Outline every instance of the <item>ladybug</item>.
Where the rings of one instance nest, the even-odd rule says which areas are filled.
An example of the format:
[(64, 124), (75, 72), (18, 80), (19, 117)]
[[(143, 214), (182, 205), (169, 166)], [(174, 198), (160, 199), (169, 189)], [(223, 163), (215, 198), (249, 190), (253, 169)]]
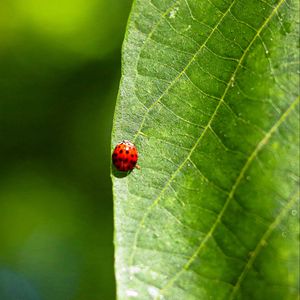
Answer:
[(114, 150), (112, 155), (112, 159), (113, 163), (117, 170), (121, 171), (126, 172), (133, 170), (135, 168), (140, 168), (137, 164), (138, 156), (138, 152), (136, 147), (134, 144), (127, 140), (123, 140), (123, 141), (117, 144)]

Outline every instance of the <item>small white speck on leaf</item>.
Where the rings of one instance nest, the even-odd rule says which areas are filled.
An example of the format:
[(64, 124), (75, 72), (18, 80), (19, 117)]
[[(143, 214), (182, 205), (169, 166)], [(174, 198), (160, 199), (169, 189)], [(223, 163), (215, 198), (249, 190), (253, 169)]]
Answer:
[(170, 11), (169, 16), (170, 19), (174, 19), (179, 9), (180, 8), (176, 7)]
[(234, 87), (235, 82), (235, 78), (233, 75), (230, 80), (231, 82), (231, 87)]
[(151, 297), (153, 297), (153, 299), (163, 299), (163, 296), (160, 294), (159, 289), (155, 288), (157, 287), (149, 286), (147, 290)]
[(129, 269), (130, 274), (136, 274), (140, 272), (141, 271), (140, 267), (136, 266), (131, 266)]
[(152, 279), (156, 280), (158, 278), (158, 274), (155, 272), (151, 271), (150, 274), (152, 278)]
[(134, 297), (134, 298), (138, 296), (138, 292), (134, 290), (127, 290), (126, 293), (127, 296), (130, 297)]

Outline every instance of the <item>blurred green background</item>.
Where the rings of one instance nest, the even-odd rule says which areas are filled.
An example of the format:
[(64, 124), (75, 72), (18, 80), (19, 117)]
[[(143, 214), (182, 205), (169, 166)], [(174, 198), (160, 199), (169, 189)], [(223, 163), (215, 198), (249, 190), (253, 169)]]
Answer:
[(113, 211), (111, 185), (109, 173), (110, 163), (110, 138), (113, 114), (120, 76), (120, 49), (131, 4), (131, 0), (0, 0), (0, 178), (0, 300), (35, 300), (100, 299), (106, 300), (115, 299), (115, 288), (113, 264)]

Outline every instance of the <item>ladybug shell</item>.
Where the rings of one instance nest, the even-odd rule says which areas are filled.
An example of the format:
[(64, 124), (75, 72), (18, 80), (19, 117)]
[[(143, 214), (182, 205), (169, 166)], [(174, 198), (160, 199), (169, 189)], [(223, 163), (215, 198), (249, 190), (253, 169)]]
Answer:
[(130, 171), (136, 167), (136, 165), (138, 158), (138, 153), (137, 149), (134, 144), (126, 140), (121, 141), (123, 142), (117, 144), (114, 150), (112, 155), (112, 159), (113, 163), (117, 170), (126, 172)]

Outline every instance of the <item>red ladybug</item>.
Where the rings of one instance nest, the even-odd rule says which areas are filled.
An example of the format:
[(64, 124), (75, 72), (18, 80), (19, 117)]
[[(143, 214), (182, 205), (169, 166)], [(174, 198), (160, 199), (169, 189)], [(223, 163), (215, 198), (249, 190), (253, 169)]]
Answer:
[(127, 140), (123, 140), (123, 141), (117, 144), (114, 150), (112, 155), (112, 159), (113, 163), (117, 170), (127, 172), (139, 167), (137, 164), (138, 156), (138, 152), (136, 147), (134, 144)]

